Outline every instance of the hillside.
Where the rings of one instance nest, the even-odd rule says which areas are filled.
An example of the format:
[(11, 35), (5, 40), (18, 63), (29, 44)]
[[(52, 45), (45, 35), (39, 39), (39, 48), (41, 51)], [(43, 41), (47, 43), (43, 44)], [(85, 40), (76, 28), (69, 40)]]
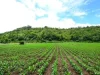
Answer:
[(79, 28), (60, 29), (58, 28), (51, 28), (46, 26), (43, 28), (33, 28), (30, 26), (26, 26), (24, 27), (18, 28), (12, 31), (8, 32), (7, 32), (0, 34), (0, 43), (16, 42), (22, 41), (29, 42), (59, 42), (70, 41), (74, 41), (81, 42), (79, 41), (84, 42), (100, 42), (100, 26), (82, 27), (84, 28), (77, 27)]

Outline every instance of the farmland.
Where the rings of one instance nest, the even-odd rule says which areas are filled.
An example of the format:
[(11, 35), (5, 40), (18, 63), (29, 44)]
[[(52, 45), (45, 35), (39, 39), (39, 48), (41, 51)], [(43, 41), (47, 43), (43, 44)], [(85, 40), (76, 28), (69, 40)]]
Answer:
[(69, 42), (67, 43), (27, 43), (24, 45), (20, 45), (16, 43), (6, 44), (0, 44), (0, 75), (100, 75), (100, 43), (83, 43)]

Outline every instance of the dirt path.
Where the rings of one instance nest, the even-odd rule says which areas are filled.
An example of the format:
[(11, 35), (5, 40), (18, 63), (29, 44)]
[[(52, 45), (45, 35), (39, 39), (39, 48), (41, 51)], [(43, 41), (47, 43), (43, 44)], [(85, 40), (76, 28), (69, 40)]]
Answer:
[[(78, 67), (79, 65), (82, 70), (83, 72), (83, 75), (90, 75), (90, 73), (83, 68), (75, 59), (73, 55), (72, 56), (70, 51), (66, 54), (68, 54), (68, 58), (69, 56), (71, 60), (72, 59), (76, 65), (77, 63)], [(74, 75), (73, 73), (72, 75)], [(67, 61), (68, 61), (68, 60), (67, 59)], [(69, 64), (69, 66), (70, 66), (70, 65)]]
[(63, 69), (61, 59), (60, 55), (58, 58), (58, 75), (63, 75)]
[(52, 64), (54, 63), (55, 57), (53, 55), (51, 62), (50, 62), (48, 67), (45, 72), (44, 75), (51, 75), (52, 69)]
[(64, 53), (67, 53), (63, 51), (63, 57), (66, 61), (66, 63), (68, 66), (68, 70), (71, 74), (72, 75), (79, 75), (74, 69), (71, 65), (68, 59), (66, 58), (69, 56), (68, 52), (66, 57), (66, 54)]
[(62, 61), (61, 54), (61, 50), (59, 46), (57, 46), (56, 49), (58, 53), (58, 75), (63, 75), (63, 70)]
[(79, 66), (82, 70), (83, 71), (83, 75), (90, 75), (89, 72), (88, 72), (77, 62), (73, 56), (69, 55), (69, 57), (73, 60), (75, 64)]
[(62, 58), (58, 58), (58, 75), (63, 75), (63, 69), (61, 59)]
[(71, 65), (67, 58), (65, 58), (66, 61), (68, 65), (68, 69), (71, 73), (71, 75), (79, 75), (74, 69)]

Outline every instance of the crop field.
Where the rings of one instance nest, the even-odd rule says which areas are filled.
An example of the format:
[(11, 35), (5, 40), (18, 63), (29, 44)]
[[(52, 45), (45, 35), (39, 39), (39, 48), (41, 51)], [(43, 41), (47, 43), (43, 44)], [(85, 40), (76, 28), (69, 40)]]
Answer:
[(20, 45), (16, 43), (6, 44), (0, 44), (0, 75), (100, 75), (100, 43), (83, 43), (69, 42), (67, 43), (28, 43), (24, 45)]

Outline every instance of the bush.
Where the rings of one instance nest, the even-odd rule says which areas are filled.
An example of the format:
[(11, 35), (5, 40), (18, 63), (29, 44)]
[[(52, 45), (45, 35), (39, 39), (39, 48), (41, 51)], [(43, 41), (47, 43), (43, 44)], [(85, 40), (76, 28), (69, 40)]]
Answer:
[(24, 42), (22, 41), (18, 43), (21, 45), (24, 45)]

